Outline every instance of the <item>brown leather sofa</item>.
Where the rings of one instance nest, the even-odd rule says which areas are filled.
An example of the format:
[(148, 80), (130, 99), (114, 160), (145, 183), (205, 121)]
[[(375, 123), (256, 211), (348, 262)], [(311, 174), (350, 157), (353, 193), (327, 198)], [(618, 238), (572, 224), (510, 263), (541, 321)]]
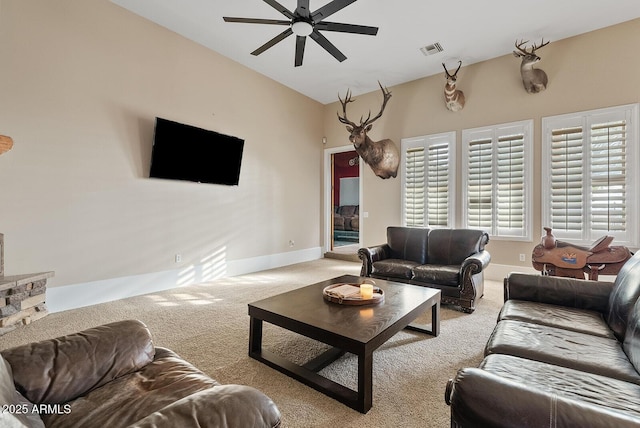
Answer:
[(447, 385), (445, 400), (451, 407), (451, 427), (458, 427), (640, 427), (640, 252), (623, 266), (613, 283), (607, 282), (522, 274), (511, 274), (505, 281), (505, 303), (499, 315), (497, 324), (486, 345), (484, 359), (478, 368), (463, 368)]
[(342, 206), (335, 206), (334, 213), (334, 230), (359, 231), (359, 205), (344, 205)]
[(489, 240), (488, 234), (482, 230), (464, 229), (435, 229), (391, 226), (387, 228), (387, 243), (367, 248), (359, 248), (358, 255), (362, 262), (361, 276), (376, 278), (441, 289), (441, 303), (457, 305), (465, 312), (470, 313), (474, 311), (476, 302), (484, 294), (484, 271), (490, 262), (490, 255), (485, 246)]
[(154, 346), (149, 330), (141, 321), (125, 320), (93, 328), (58, 338), (29, 344), (1, 351), (0, 366), (0, 399), (9, 411), (0, 413), (0, 426), (21, 427), (139, 427), (167, 427), (279, 427), (281, 422), (280, 412), (270, 398), (252, 387), (240, 385), (221, 385), (168, 349)]

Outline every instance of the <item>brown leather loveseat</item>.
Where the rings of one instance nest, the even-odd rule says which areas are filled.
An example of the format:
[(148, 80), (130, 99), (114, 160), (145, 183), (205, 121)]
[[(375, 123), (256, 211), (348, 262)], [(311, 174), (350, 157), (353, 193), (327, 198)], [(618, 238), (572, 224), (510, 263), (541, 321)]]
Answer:
[(19, 427), (110, 427), (167, 427), (279, 427), (281, 419), (279, 411), (271, 399), (256, 389), (241, 385), (221, 385), (168, 349), (154, 346), (149, 330), (141, 321), (125, 320), (93, 328), (58, 338), (29, 344), (1, 351), (0, 366), (0, 398), (5, 410), (0, 415), (0, 426)]
[(578, 279), (512, 273), (505, 281), (505, 303), (499, 315), (497, 324), (486, 345), (484, 359), (478, 368), (463, 368), (447, 385), (445, 399), (451, 407), (451, 427), (550, 427), (559, 428), (588, 427), (593, 428), (616, 427), (640, 427), (640, 253), (636, 253), (622, 268), (613, 283)]
[(358, 255), (362, 261), (361, 276), (371, 277), (441, 289), (441, 303), (458, 305), (467, 313), (474, 312), (477, 299), (484, 294), (484, 271), (490, 262), (490, 255), (485, 246), (489, 240), (488, 234), (482, 230), (466, 229), (435, 229), (391, 226), (387, 228), (387, 243), (367, 248), (359, 248)]

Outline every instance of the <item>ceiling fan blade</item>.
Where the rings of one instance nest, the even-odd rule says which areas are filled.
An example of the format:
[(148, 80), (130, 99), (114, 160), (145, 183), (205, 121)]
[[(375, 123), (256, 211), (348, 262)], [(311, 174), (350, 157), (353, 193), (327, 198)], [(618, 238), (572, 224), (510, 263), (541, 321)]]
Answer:
[(328, 31), (341, 32), (358, 34), (369, 35), (377, 35), (378, 27), (365, 26), (359, 25), (347, 24), (331, 22), (320, 22), (315, 25), (316, 29)]
[(282, 20), (265, 19), (253, 18), (245, 18), (227, 17), (223, 17), (224, 21), (226, 22), (243, 23), (262, 24), (285, 25), (290, 25), (291, 23), (290, 21)]
[(255, 56), (259, 55), (276, 44), (292, 34), (293, 34), (292, 28), (287, 28), (287, 29), (266, 43), (251, 53), (251, 54)]
[(310, 35), (311, 38), (332, 55), (340, 62), (344, 61), (347, 57), (339, 50), (327, 39), (315, 29)]
[(358, 0), (334, 0), (312, 13), (311, 17), (314, 22), (317, 22), (324, 19)]
[(296, 39), (295, 65), (295, 67), (301, 66), (303, 61), (304, 52), (306, 41), (306, 37), (304, 36), (297, 36)]
[(294, 14), (275, 0), (264, 0), (264, 2), (268, 4), (288, 18), (292, 19), (294, 18)]
[(298, 4), (294, 14), (296, 14), (304, 18), (308, 18), (310, 17), (309, 4), (309, 0), (298, 0)]

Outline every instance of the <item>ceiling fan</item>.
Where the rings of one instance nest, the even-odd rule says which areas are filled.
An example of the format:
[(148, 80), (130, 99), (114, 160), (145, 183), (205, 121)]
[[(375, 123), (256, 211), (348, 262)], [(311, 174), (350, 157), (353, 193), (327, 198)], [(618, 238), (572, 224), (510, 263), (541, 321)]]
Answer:
[(225, 22), (279, 25), (287, 25), (287, 29), (255, 50), (251, 54), (257, 56), (292, 34), (296, 34), (295, 67), (302, 65), (307, 35), (316, 42), (340, 62), (345, 60), (346, 56), (318, 31), (328, 31), (370, 35), (377, 35), (378, 28), (374, 27), (323, 21), (324, 19), (358, 0), (333, 0), (312, 13), (309, 9), (309, 0), (298, 0), (296, 9), (292, 12), (274, 0), (263, 0), (289, 20), (282, 20), (251, 18), (223, 17)]

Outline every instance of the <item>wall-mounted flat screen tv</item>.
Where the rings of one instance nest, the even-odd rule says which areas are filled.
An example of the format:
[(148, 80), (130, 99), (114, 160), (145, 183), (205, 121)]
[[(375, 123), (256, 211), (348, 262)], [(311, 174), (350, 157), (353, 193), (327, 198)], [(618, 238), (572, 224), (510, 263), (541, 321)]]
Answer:
[(150, 177), (168, 179), (227, 185), (238, 185), (244, 144), (244, 140), (236, 137), (230, 136), (161, 118), (156, 119), (150, 170)]

